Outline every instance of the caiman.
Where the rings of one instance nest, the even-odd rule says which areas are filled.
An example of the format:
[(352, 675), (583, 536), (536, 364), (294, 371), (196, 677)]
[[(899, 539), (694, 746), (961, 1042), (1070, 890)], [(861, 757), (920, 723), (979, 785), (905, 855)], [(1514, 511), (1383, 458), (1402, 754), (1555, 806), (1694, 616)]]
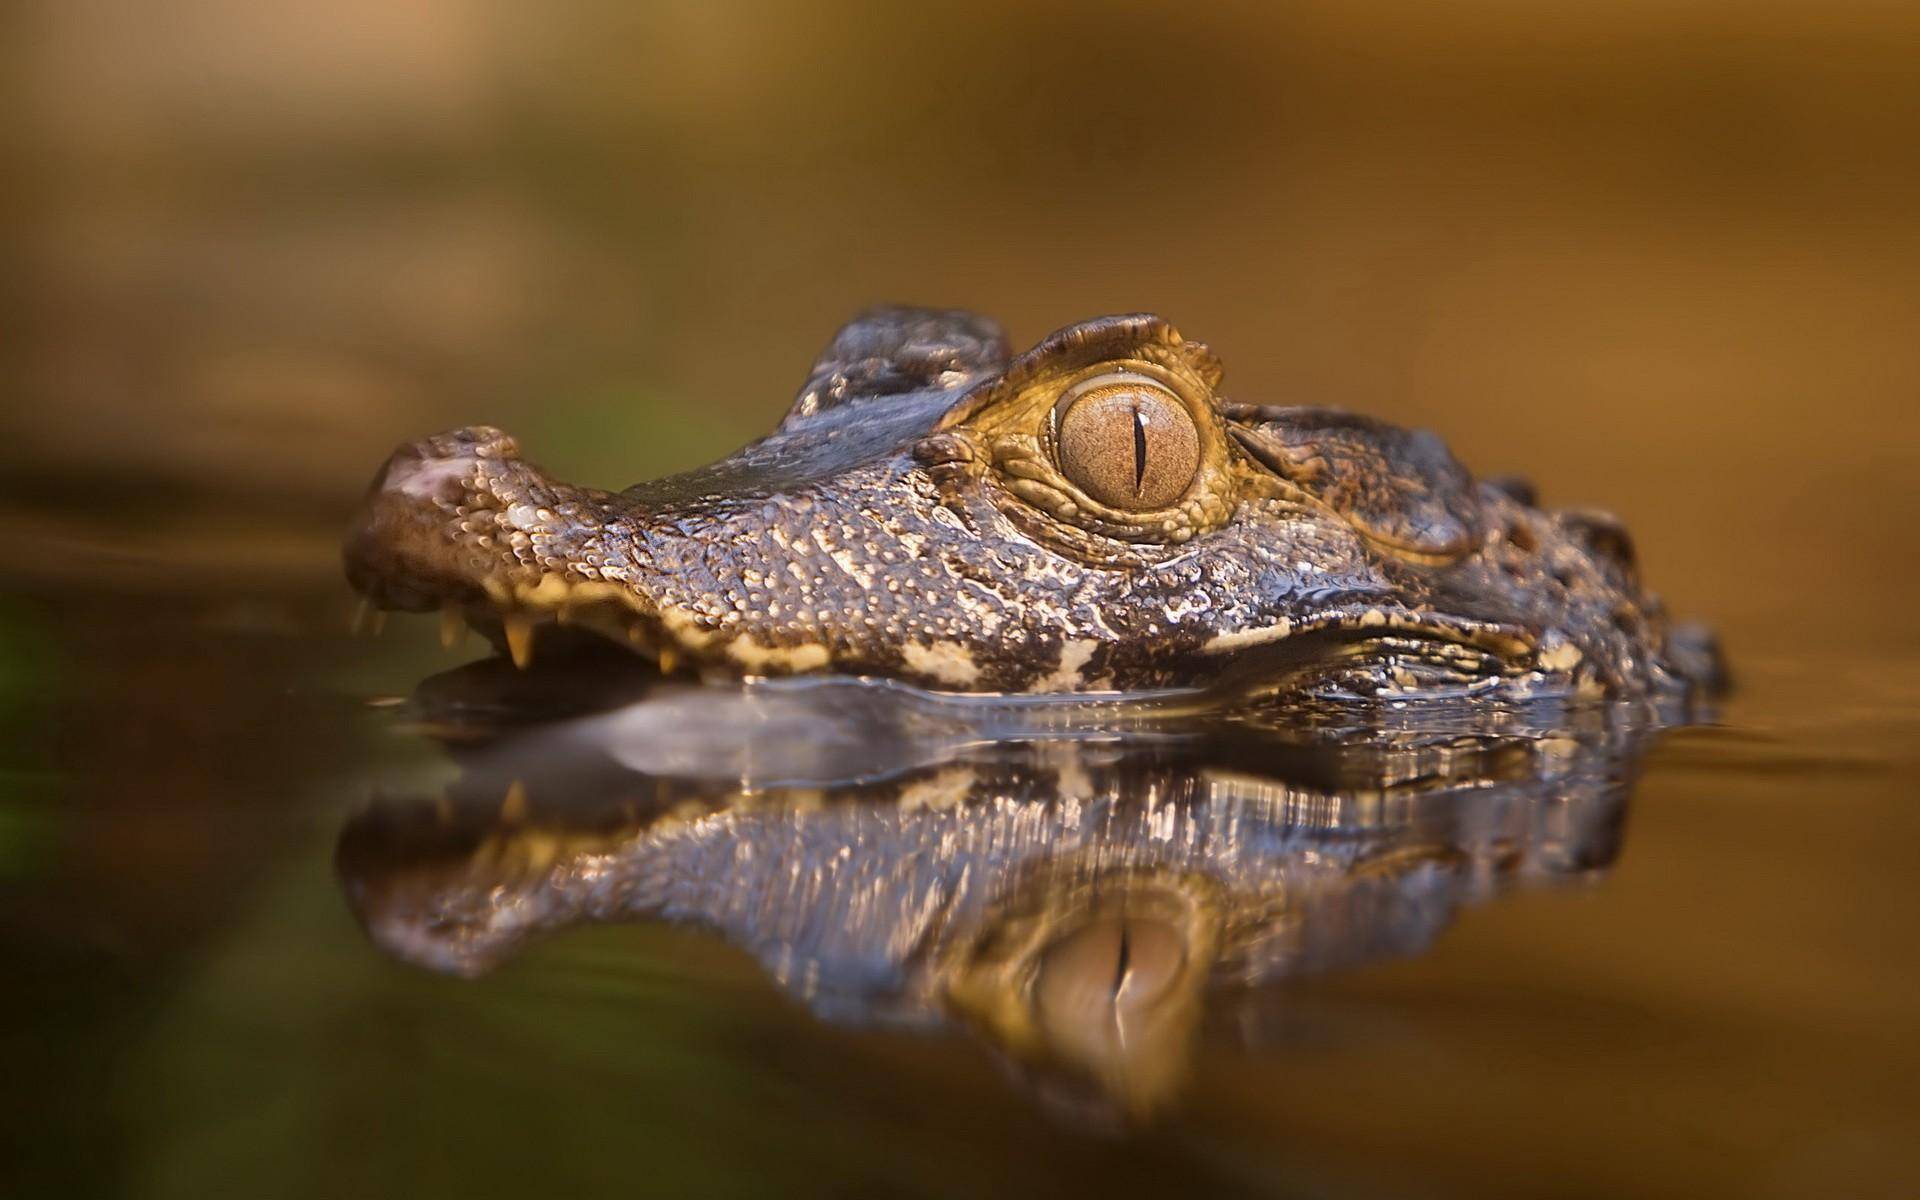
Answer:
[(959, 1026), (980, 1036), (1047, 1105), (1105, 1125), (1153, 1116), (1178, 1098), (1209, 1006), (1215, 1029), (1250, 1038), (1297, 1003), (1260, 986), (1382, 957), (1423, 953), (1463, 908), (1513, 887), (1591, 878), (1605, 871), (1619, 852), (1628, 790), (1651, 730), (1605, 719), (1615, 710), (1596, 706), (1571, 726), (1487, 734), (1376, 726), (1365, 739), (1243, 712), (1238, 720), (1163, 721), (1132, 737), (1102, 726), (1045, 726), (1052, 705), (981, 708), (857, 684), (799, 681), (750, 690), (650, 684), (645, 702), (498, 735), (484, 726), (517, 704), (544, 712), (546, 685), (517, 688), (511, 668), (489, 659), (434, 679), (417, 692), (411, 710), (448, 741), (462, 772), (439, 796), (377, 798), (342, 831), (336, 862), (347, 900), (373, 941), (400, 960), (455, 976), (483, 976), (531, 943), (583, 925), (669, 920), (714, 930), (753, 955), (783, 987), (827, 1020), (933, 1031)]
[(1105, 317), (1062, 329), (1015, 358), (997, 325), (971, 313), (888, 307), (863, 314), (835, 336), (774, 433), (709, 466), (614, 492), (559, 482), (522, 458), (516, 441), (493, 427), (470, 427), (403, 446), (381, 468), (345, 552), (348, 579), (370, 605), (470, 622), (521, 663), (557, 623), (600, 634), (673, 672), (740, 677), (827, 673), (885, 678), (931, 690), (969, 692), (1132, 692), (1255, 678), (1301, 695), (1463, 695), (1676, 697), (1717, 680), (1717, 659), (1707, 638), (1670, 622), (1640, 581), (1626, 531), (1602, 514), (1541, 508), (1520, 481), (1475, 480), (1435, 435), (1328, 408), (1240, 403), (1225, 397), (1217, 356), (1152, 314)]

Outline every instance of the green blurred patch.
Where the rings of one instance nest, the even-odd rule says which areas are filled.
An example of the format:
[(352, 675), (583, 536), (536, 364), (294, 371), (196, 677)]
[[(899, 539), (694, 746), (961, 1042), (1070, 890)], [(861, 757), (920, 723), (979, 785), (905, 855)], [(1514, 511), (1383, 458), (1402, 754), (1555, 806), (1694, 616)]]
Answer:
[(52, 857), (52, 846), (63, 819), (52, 798), (60, 779), (43, 761), (44, 746), (38, 727), (61, 682), (50, 633), (32, 604), (10, 597), (0, 602), (0, 748), (0, 820), (0, 881), (18, 879), (38, 872)]
[(526, 431), (526, 444), (533, 448), (533, 457), (563, 478), (612, 489), (697, 466), (728, 454), (750, 440), (770, 432), (773, 418), (753, 419), (732, 410), (717, 413), (675, 396), (665, 395), (638, 381), (624, 381), (562, 395), (543, 409)]
[[(29, 602), (16, 598), (0, 597), (0, 730), (14, 731), (56, 686), (57, 676), (51, 635), (45, 621)], [(0, 737), (0, 743), (24, 744), (24, 740)]]
[[(728, 1046), (779, 1004), (751, 965), (732, 953), (716, 956), (707, 939), (663, 929), (609, 928), (555, 939), (481, 983), (397, 965), (367, 943), (354, 925), (327, 868), (327, 847), (318, 847), (258, 898), (249, 916), (179, 989), (125, 1078), (119, 1116), (131, 1135), (127, 1167), (136, 1192), (155, 1195), (559, 1195), (638, 1187), (648, 1195), (770, 1194), (779, 1190), (777, 1155), (741, 1156), (737, 1120), (783, 1089)], [(804, 1139), (807, 1131), (760, 1130), (755, 1136)]]
[(519, 957), (479, 981), (436, 975), (386, 958), (355, 926), (329, 868), (331, 844), (315, 843), (264, 884), (242, 922), (200, 954), (117, 1061), (103, 1122), (117, 1132), (115, 1169), (125, 1194), (155, 1197), (224, 1195), (301, 1197), (792, 1196), (1125, 1193), (1121, 1179), (1158, 1194), (1177, 1178), (1212, 1194), (1220, 1189), (1184, 1155), (1072, 1136), (1036, 1118), (974, 1046), (956, 1040), (849, 1032), (820, 1024), (780, 993), (748, 956), (698, 931), (646, 924), (578, 928), (527, 946)]
[(51, 772), (0, 769), (0, 881), (19, 879), (35, 873), (51, 860), (58, 829), (62, 823), (58, 811), (49, 803), (59, 781)]

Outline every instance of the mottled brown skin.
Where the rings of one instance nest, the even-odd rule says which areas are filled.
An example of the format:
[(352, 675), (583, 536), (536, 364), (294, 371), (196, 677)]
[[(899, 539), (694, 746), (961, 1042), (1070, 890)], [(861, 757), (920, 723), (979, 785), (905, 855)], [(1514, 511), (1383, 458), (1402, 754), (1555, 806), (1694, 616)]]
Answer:
[[(1059, 331), (1016, 359), (993, 324), (968, 313), (882, 308), (840, 331), (775, 433), (712, 465), (614, 493), (559, 483), (522, 459), (513, 439), (489, 427), (467, 428), (402, 447), (381, 470), (345, 554), (350, 583), (380, 608), (457, 613), (524, 657), (536, 629), (562, 622), (604, 634), (674, 669), (757, 676), (818, 672), (884, 676), (943, 691), (1097, 691), (1192, 686), (1234, 677), (1320, 694), (1675, 695), (1711, 681), (1713, 661), (1703, 642), (1671, 635), (1657, 600), (1639, 586), (1625, 532), (1607, 518), (1535, 508), (1520, 485), (1475, 482), (1435, 436), (1328, 409), (1248, 405), (1224, 399), (1216, 357), (1150, 314), (1102, 318)], [(1175, 400), (1191, 416), (1199, 466), (1178, 498), (1143, 512), (1101, 503), (1070, 478), (1059, 447), (1061, 397), (1118, 373)], [(1128, 454), (1128, 437), (1092, 439), (1071, 465), (1085, 479), (1086, 456), (1109, 444)], [(1129, 461), (1100, 476), (1098, 491), (1112, 497), (1128, 479)], [(1140, 472), (1144, 493), (1164, 485), (1165, 455)]]

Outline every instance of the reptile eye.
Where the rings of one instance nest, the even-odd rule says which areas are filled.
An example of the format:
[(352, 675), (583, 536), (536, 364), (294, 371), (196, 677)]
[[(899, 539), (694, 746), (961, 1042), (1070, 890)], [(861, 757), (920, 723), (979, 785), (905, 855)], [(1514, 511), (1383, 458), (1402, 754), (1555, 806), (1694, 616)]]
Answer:
[(1198, 469), (1200, 454), (1198, 430), (1189, 408), (1163, 387), (1140, 378), (1106, 376), (1069, 392), (1057, 408), (1057, 456), (1064, 475), (1089, 496), (1111, 508), (1140, 511), (1166, 508), (1186, 492)]

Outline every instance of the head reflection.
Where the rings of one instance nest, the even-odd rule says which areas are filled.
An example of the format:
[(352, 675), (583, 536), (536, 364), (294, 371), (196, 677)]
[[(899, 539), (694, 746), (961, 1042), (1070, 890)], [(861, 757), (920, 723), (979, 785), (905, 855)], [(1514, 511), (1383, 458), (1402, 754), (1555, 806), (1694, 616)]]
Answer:
[[(1210, 988), (1264, 984), (1371, 958), (1421, 952), (1461, 907), (1509, 885), (1598, 872), (1614, 860), (1639, 737), (1605, 720), (1558, 732), (1369, 732), (1309, 723), (1287, 731), (1163, 716), (1126, 732), (1082, 737), (1053, 714), (980, 735), (1001, 714), (905, 712), (896, 698), (773, 692), (743, 701), (696, 690), (652, 696), (627, 710), (509, 733), (462, 725), (459, 780), (433, 799), (375, 801), (347, 824), (336, 859), (346, 898), (374, 943), (399, 959), (437, 971), (475, 977), (499, 965), (530, 939), (582, 923), (665, 920), (709, 927), (752, 953), (780, 983), (826, 1020), (972, 1030), (1047, 1107), (1085, 1122), (1126, 1123), (1150, 1117), (1181, 1094)], [(1272, 987), (1238, 986), (1234, 1004), (1273, 1003)], [(448, 707), (436, 700), (433, 727), (446, 734)], [(677, 770), (649, 770), (665, 754)]]

